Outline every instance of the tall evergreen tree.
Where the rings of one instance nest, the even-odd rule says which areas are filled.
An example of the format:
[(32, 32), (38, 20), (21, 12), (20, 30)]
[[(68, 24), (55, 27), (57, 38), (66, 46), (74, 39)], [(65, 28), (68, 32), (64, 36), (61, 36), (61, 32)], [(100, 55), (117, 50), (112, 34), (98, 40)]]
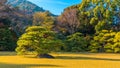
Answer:
[(113, 22), (114, 11), (113, 6), (115, 4), (115, 0), (83, 0), (79, 8), (80, 12), (79, 10), (80, 14), (82, 14), (82, 16), (85, 15), (87, 15), (85, 16), (91, 20), (87, 23), (93, 24), (91, 25), (94, 25), (95, 31), (98, 32), (104, 29), (111, 29), (111, 26)]

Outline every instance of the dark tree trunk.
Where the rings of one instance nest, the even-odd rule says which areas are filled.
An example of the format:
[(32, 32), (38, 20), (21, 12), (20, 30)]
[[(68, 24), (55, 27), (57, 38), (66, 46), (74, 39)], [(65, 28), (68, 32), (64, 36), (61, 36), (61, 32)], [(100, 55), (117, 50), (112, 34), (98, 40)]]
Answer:
[(40, 58), (55, 58), (51, 55), (47, 54), (38, 54), (37, 57)]

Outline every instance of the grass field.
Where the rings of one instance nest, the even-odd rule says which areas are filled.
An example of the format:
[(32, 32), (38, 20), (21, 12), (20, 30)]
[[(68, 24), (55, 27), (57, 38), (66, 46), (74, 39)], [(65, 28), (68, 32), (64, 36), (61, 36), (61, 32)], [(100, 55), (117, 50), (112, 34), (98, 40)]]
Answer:
[(15, 52), (0, 52), (0, 68), (120, 68), (120, 54), (112, 54), (100, 53), (102, 54), (98, 53), (99, 54), (93, 53), (87, 53), (71, 54), (66, 54), (68, 53), (61, 54), (59, 53), (55, 54), (51, 54), (53, 55), (57, 58), (53, 59), (49, 59), (41, 58), (43, 59), (35, 58), (29, 58), (31, 57), (27, 58), (22, 56), (16, 56)]

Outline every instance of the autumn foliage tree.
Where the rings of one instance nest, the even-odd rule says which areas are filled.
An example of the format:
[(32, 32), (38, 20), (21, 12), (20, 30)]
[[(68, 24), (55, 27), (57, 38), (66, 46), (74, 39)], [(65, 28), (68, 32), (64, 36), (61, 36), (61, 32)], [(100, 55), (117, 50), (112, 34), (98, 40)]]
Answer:
[(60, 28), (58, 29), (64, 32), (69, 34), (73, 34), (73, 33), (77, 32), (80, 24), (78, 19), (77, 16), (77, 12), (78, 10), (76, 8), (72, 9), (73, 8), (69, 8), (65, 9), (62, 15), (58, 17), (58, 24)]
[(51, 29), (53, 28), (54, 21), (54, 17), (50, 15), (52, 14), (51, 13), (47, 11), (45, 12), (36, 12), (33, 16), (33, 25), (38, 26), (42, 26), (46, 28)]

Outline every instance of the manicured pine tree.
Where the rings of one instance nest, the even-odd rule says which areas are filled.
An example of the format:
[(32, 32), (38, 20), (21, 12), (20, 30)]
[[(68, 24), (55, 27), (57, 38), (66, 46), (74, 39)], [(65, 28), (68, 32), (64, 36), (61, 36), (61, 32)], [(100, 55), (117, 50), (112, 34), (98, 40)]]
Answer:
[(31, 26), (33, 27), (29, 27), (27, 28), (25, 33), (21, 36), (17, 42), (17, 46), (18, 45), (16, 49), (17, 53), (20, 54), (26, 54), (30, 52), (35, 52), (38, 57), (43, 57), (41, 56), (46, 57), (43, 55), (48, 55), (48, 53), (52, 52), (50, 51), (55, 51), (59, 49), (59, 48), (62, 44), (62, 42), (56, 38), (56, 36), (55, 32), (52, 31), (45, 28), (41, 26)]

